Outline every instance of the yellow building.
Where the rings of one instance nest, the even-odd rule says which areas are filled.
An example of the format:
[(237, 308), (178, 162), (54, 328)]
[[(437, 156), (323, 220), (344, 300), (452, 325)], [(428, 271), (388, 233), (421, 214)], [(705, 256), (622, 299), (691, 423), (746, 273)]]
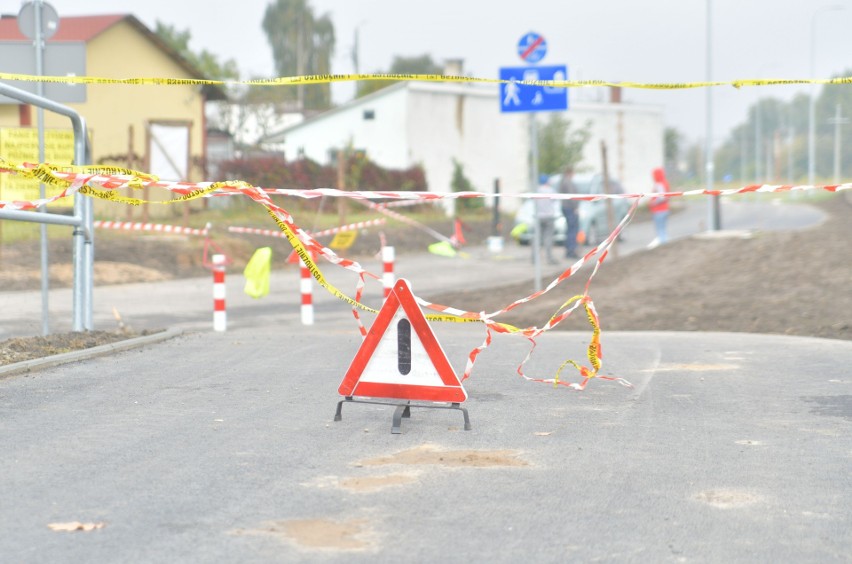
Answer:
[[(85, 103), (64, 103), (79, 112), (86, 120), (90, 136), (92, 163), (121, 165), (153, 172), (165, 179), (197, 181), (205, 179), (206, 127), (204, 109), (206, 100), (224, 99), (224, 92), (217, 87), (125, 85), (87, 85)], [(115, 78), (138, 77), (205, 78), (133, 15), (102, 15), (60, 18), (57, 33), (47, 42), (83, 42), (85, 46), (85, 73), (89, 76)], [(0, 104), (0, 129), (36, 128), (36, 110), (28, 105)], [(3, 17), (0, 21), (0, 41), (33, 43), (21, 34), (15, 17)], [(45, 112), (45, 128), (69, 131), (71, 126), (66, 118)], [(8, 72), (0, 59), (0, 72)], [(23, 83), (10, 82), (20, 88)]]

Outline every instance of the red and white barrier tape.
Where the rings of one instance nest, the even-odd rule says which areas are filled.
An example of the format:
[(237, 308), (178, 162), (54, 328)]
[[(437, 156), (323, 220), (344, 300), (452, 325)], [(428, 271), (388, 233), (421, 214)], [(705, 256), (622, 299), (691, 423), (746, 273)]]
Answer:
[(299, 263), (300, 269), (300, 281), (301, 303), (300, 311), (301, 321), (303, 325), (314, 325), (314, 313), (312, 295), (312, 277), (310, 271), (304, 261), (300, 259)]
[(386, 298), (389, 296), (395, 282), (394, 270), (395, 254), (395, 248), (392, 246), (383, 246), (381, 249), (381, 253), (383, 265), (383, 273), (382, 277), (383, 291), (383, 297)]
[[(256, 191), (269, 195), (283, 195), (302, 198), (331, 197), (343, 197), (359, 200), (388, 199), (426, 201), (466, 198), (493, 198), (494, 194), (478, 192), (347, 191), (330, 188), (306, 189), (273, 189), (256, 187), (241, 181), (207, 182), (194, 183), (153, 180), (149, 177), (129, 174), (103, 174), (98, 167), (91, 167), (95, 172), (91, 173), (56, 170), (29, 163), (14, 165), (0, 160), (0, 173), (9, 172), (31, 176), (53, 186), (61, 185), (63, 189), (61, 193), (49, 198), (26, 201), (0, 201), (0, 208), (19, 209), (33, 209), (68, 196), (85, 186), (95, 187), (111, 192), (125, 188), (159, 188), (184, 196), (200, 193), (198, 197), (228, 196)], [(669, 192), (664, 194), (654, 193), (604, 194), (541, 194), (535, 193), (501, 194), (502, 197), (515, 197), (525, 199), (568, 199), (592, 201), (611, 199), (634, 199), (653, 196), (677, 197), (700, 195), (726, 196), (754, 192), (762, 193), (800, 191), (819, 189), (830, 191), (852, 190), (852, 183), (834, 185), (750, 185), (735, 189), (710, 190), (702, 189)], [(375, 208), (382, 204), (371, 204)]]
[[(311, 232), (312, 237), (316, 237), (328, 235), (380, 225), (387, 223), (384, 218), (363, 221), (323, 230), (316, 232)], [(279, 230), (264, 229), (247, 227), (231, 226), (227, 228), (229, 232), (286, 238), (285, 234)]]
[(432, 200), (428, 202), (425, 202), (417, 200), (397, 200), (399, 201), (381, 203), (377, 204), (380, 208), (402, 207), (406, 207), (423, 204), (424, 203), (437, 203), (437, 200)]
[(387, 216), (400, 222), (409, 225), (425, 232), (440, 241), (445, 241), (453, 245), (452, 240), (431, 228), (415, 220), (375, 203), (356, 199), (360, 203), (364, 205), (370, 209)]
[(92, 225), (96, 228), (105, 229), (150, 232), (187, 235), (207, 236), (209, 233), (209, 224), (203, 229), (183, 227), (179, 226), (160, 224), (135, 222), (105, 221), (95, 220)]
[[(604, 241), (551, 282), (545, 289), (518, 300), (493, 313), (473, 312), (430, 303), (417, 297), (419, 305), (442, 313), (426, 317), (440, 321), (479, 321), (486, 325), (486, 341), (470, 353), (463, 378), (469, 378), (477, 355), (491, 343), (491, 331), (524, 336), (532, 343), (531, 349), (517, 371), (524, 379), (583, 389), (590, 379), (596, 377), (613, 380), (629, 386), (625, 380), (597, 374), (601, 366), (600, 329), (598, 317), (588, 292), (589, 286), (617, 236), (635, 214), (640, 198), (650, 194), (594, 195), (568, 194), (517, 194), (521, 198), (540, 198), (594, 200), (625, 198), (633, 200), (633, 204), (624, 219)], [(265, 207), (305, 263), (310, 274), (329, 292), (350, 304), (362, 335), (367, 335), (357, 309), (377, 313), (360, 302), (367, 276), (378, 280), (380, 277), (363, 269), (357, 262), (343, 258), (317, 242), (313, 236), (297, 226), (289, 213), (271, 200), (270, 195), (286, 195), (311, 198), (322, 196), (347, 197), (365, 201), (368, 206), (387, 215), (396, 214), (369, 201), (373, 198), (390, 198), (427, 201), (465, 197), (490, 197), (494, 195), (470, 192), (445, 194), (437, 193), (340, 191), (332, 189), (304, 190), (269, 190), (255, 187), (243, 182), (202, 183), (194, 184), (184, 183), (154, 182), (140, 174), (115, 175), (105, 174), (99, 169), (90, 174), (58, 171), (42, 165), (22, 165), (11, 169), (0, 161), (0, 172), (8, 170), (31, 175), (46, 183), (63, 187), (62, 193), (52, 198), (30, 202), (0, 202), (0, 206), (9, 205), (18, 209), (29, 209), (72, 194), (86, 187), (86, 195), (113, 200), (137, 203), (141, 201), (112, 195), (110, 191), (132, 185), (135, 189), (143, 185), (157, 187), (180, 194), (181, 198), (162, 202), (169, 203), (196, 198), (242, 194)], [(565, 361), (553, 378), (532, 378), (523, 373), (523, 367), (534, 350), (536, 337), (559, 324), (582, 304), (595, 331), (587, 353), (592, 366), (586, 367), (570, 360)], [(593, 259), (597, 260), (583, 294), (567, 300), (543, 327), (519, 328), (497, 322), (494, 318), (551, 290)], [(669, 192), (663, 196), (676, 197), (707, 194), (723, 196), (752, 192), (779, 192), (821, 189), (833, 192), (852, 189), (852, 183), (817, 187), (784, 185), (776, 186), (754, 185), (736, 189)], [(311, 252), (358, 275), (355, 298), (351, 298), (329, 283), (311, 258)], [(568, 364), (573, 365), (585, 379), (582, 383), (567, 383), (559, 380), (559, 373)], [(414, 225), (418, 223), (396, 213), (398, 220)], [(439, 239), (448, 239), (435, 232)]]
[(212, 255), (213, 271), (213, 296), (214, 302), (213, 325), (214, 331), (223, 332), (227, 330), (227, 317), (225, 305), (226, 292), (225, 281), (225, 267), (226, 259), (225, 255), (219, 254)]

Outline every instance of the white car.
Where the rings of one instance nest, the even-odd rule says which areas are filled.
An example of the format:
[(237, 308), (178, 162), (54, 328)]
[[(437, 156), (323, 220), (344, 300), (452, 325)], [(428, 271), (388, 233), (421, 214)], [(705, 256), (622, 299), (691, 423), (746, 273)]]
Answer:
[[(590, 201), (580, 201), (577, 208), (579, 221), (578, 240), (589, 245), (596, 245), (603, 241), (628, 212), (631, 203), (626, 199), (613, 199), (612, 202), (616, 224), (608, 225), (606, 200)], [(533, 238), (534, 226), (534, 200), (525, 200), (516, 214), (512, 235), (521, 245), (529, 245)], [(602, 175), (595, 173), (588, 174), (574, 174), (573, 179), (578, 194), (604, 194)], [(555, 244), (564, 245), (567, 228), (564, 216), (560, 215), (555, 222)], [(623, 187), (617, 180), (610, 178), (610, 193), (624, 193)], [(558, 174), (550, 177), (547, 182), (558, 191), (562, 176)]]

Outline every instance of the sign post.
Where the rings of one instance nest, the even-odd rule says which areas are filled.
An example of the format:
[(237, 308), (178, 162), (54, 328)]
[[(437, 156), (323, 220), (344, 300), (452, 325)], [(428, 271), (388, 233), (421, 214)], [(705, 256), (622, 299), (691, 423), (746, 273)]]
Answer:
[[(44, 72), (44, 55), (45, 41), (55, 34), (58, 27), (58, 17), (54, 8), (41, 0), (34, 0), (23, 5), (19, 13), (18, 22), (20, 31), (26, 36), (34, 40), (36, 72), (36, 76), (42, 76)], [(40, 231), (41, 265), (42, 317), (42, 335), (49, 335), (48, 297), (49, 285), (49, 268), (47, 230), (47, 224), (41, 223)], [(39, 162), (44, 163), (44, 110), (40, 105), (37, 109), (37, 119), (39, 154)], [(40, 81), (36, 85), (36, 93), (40, 98), (44, 98), (44, 83)], [(39, 197), (43, 200), (46, 196), (46, 189), (44, 184), (40, 184)], [(42, 213), (47, 213), (46, 206), (42, 205), (37, 210)]]
[[(520, 67), (500, 67), (500, 113), (529, 113), (530, 158), (530, 192), (536, 192), (538, 187), (538, 152), (536, 112), (547, 111), (563, 111), (568, 109), (567, 89), (542, 85), (519, 84), (523, 82), (542, 81), (567, 81), (567, 69), (566, 65), (544, 66), (536, 66), (531, 65)], [(517, 45), (517, 52), (522, 61), (529, 63), (537, 63), (543, 59), (547, 51), (547, 43), (543, 36), (534, 32), (529, 32), (521, 37)], [(540, 255), (541, 245), (541, 224), (537, 209), (535, 205), (535, 224), (533, 234), (533, 261), (536, 292), (542, 288)]]

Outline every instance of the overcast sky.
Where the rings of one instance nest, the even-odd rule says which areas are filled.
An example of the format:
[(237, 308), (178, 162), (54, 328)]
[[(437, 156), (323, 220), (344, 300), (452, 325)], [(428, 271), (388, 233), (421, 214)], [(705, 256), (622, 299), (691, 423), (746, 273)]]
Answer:
[[(571, 79), (650, 82), (702, 81), (706, 76), (706, 0), (527, 0), (515, 3), (488, 0), (309, 0), (317, 14), (330, 13), (337, 35), (337, 47), (332, 69), (335, 74), (354, 71), (351, 53), (356, 26), (360, 31), (360, 65), (362, 72), (387, 70), (394, 55), (416, 56), (428, 52), (438, 63), (448, 58), (463, 58), (465, 73), (480, 77), (497, 77), (499, 67), (522, 65), (516, 51), (519, 37), (532, 30), (546, 38), (549, 51), (540, 64), (567, 64)], [(827, 77), (851, 68), (852, 36), (852, 0), (710, 0), (712, 11), (712, 78), (719, 81), (749, 78), (809, 78), (813, 51), (816, 77)], [(245, 76), (275, 76), (271, 52), (260, 24), (268, 0), (48, 0), (61, 16), (115, 13), (132, 13), (153, 29), (157, 19), (192, 32), (191, 48), (206, 49), (224, 58), (234, 58)], [(682, 130), (691, 140), (705, 137), (706, 90), (687, 91), (625, 91), (624, 101), (662, 106), (666, 124)], [(717, 143), (726, 137), (730, 129), (745, 118), (748, 106), (761, 96), (774, 96), (787, 99), (808, 87), (753, 87), (747, 89), (713, 88), (714, 139)], [(352, 85), (335, 85), (334, 100), (341, 103), (351, 97)], [(594, 99), (595, 91), (571, 89), (568, 100)], [(3, 13), (16, 13), (22, 3), (18, 0), (0, 0)], [(130, 64), (124, 74), (133, 74)]]

